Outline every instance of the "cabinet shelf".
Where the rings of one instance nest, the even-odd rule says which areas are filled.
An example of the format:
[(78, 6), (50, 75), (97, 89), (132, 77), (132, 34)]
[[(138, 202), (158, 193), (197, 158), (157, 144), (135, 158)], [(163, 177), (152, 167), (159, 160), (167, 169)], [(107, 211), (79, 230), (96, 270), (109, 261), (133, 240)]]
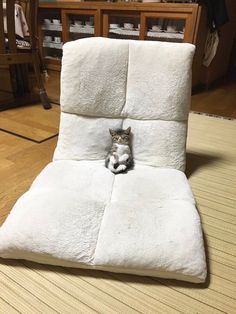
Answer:
[[(159, 31), (161, 32), (155, 31), (151, 31), (151, 30), (147, 32), (146, 37), (151, 37), (160, 39), (165, 40), (169, 40), (167, 39), (174, 40), (183, 40), (184, 36), (184, 34), (180, 32), (175, 32)], [(119, 28), (115, 29), (109, 29), (109, 33), (126, 36), (136, 36), (138, 37), (140, 33), (140, 31), (135, 29), (133, 30), (121, 29), (123, 28)]]
[(75, 26), (70, 26), (69, 31), (71, 32), (69, 33), (88, 34), (94, 34), (94, 27), (89, 27), (83, 26), (79, 27)]
[(62, 29), (62, 25), (57, 25), (53, 23), (49, 24), (43, 24), (41, 28), (41, 30), (56, 31), (60, 31), (61, 33)]
[(148, 31), (147, 33), (147, 37), (151, 37), (165, 40), (183, 40), (184, 36), (184, 34), (179, 32), (174, 33), (170, 32), (158, 32)]
[(49, 42), (43, 42), (43, 47), (50, 48), (58, 49), (62, 49), (63, 43), (59, 43)]

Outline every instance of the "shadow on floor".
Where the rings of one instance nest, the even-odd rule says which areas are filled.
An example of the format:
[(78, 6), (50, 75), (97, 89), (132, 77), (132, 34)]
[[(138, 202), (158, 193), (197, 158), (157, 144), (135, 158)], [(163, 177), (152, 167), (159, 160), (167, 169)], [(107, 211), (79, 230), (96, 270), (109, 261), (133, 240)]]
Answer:
[(188, 178), (199, 169), (203, 168), (209, 165), (209, 164), (213, 164), (217, 162), (223, 158), (219, 155), (209, 155), (200, 153), (192, 152), (187, 152), (186, 157), (186, 169), (185, 173), (187, 177)]

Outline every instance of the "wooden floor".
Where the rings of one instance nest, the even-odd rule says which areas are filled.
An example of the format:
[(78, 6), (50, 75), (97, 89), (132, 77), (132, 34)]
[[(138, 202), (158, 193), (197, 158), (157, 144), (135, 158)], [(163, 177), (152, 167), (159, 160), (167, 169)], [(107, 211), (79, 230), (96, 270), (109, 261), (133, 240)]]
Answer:
[[(199, 285), (169, 280), (108, 273), (97, 271), (82, 270), (42, 265), (24, 261), (0, 260), (0, 313), (90, 313), (189, 313), (236, 313), (236, 180), (236, 121), (230, 121), (191, 113), (189, 123), (187, 165), (187, 174), (197, 201), (205, 236), (209, 275), (206, 283)], [(57, 141), (57, 137), (38, 143), (4, 132), (0, 130), (0, 224), (4, 221), (11, 208), (19, 196), (28, 189), (34, 178), (51, 159)], [(45, 113), (34, 106), (40, 122)], [(58, 128), (58, 119), (54, 118), (55, 123), (54, 127)], [(58, 114), (59, 107), (55, 107), (54, 114)]]
[(42, 110), (42, 105), (19, 107), (12, 110), (7, 110), (0, 112), (0, 130), (34, 141), (39, 143), (44, 141), (57, 135), (58, 133), (58, 127), (60, 116), (59, 106), (54, 104), (53, 103), (51, 110)]
[(207, 90), (200, 91), (192, 96), (192, 104), (191, 109), (195, 111), (201, 112), (227, 117), (236, 118), (236, 79), (226, 79), (224, 83), (217, 87)]

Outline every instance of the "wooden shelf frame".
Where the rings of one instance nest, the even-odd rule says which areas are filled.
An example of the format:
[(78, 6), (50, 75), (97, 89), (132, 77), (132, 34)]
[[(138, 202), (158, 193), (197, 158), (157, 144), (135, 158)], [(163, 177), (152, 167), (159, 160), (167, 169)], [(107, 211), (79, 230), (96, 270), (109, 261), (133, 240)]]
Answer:
[(100, 36), (99, 17), (98, 11), (94, 9), (86, 9), (82, 10), (78, 9), (79, 10), (71, 9), (62, 9), (61, 13), (62, 23), (62, 35), (63, 43), (65, 43), (70, 40), (70, 29), (69, 16), (71, 15), (93, 16), (94, 18), (94, 35), (95, 37)]

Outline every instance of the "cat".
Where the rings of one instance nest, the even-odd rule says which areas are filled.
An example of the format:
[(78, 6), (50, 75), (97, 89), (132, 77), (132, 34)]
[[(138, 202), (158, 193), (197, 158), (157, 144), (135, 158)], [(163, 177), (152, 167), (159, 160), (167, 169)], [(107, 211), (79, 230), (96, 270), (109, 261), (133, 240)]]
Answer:
[(105, 166), (112, 172), (116, 174), (123, 172), (124, 172), (130, 168), (133, 164), (133, 159), (130, 146), (131, 132), (131, 127), (128, 127), (126, 130), (120, 129), (115, 130), (109, 129), (110, 134), (112, 138), (112, 145), (110, 150), (105, 160)]

